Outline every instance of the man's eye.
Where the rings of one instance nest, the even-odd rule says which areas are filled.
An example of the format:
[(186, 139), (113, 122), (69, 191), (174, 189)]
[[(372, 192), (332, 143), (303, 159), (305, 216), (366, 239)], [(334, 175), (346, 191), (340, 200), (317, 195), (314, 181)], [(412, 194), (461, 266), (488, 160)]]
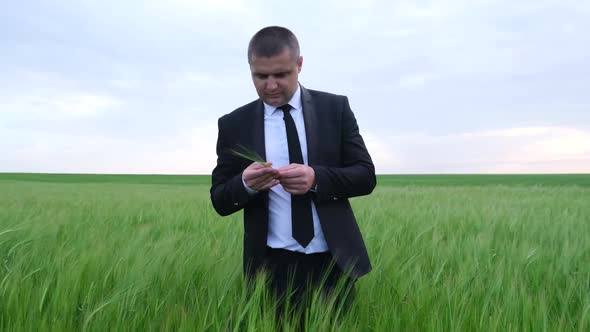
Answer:
[(268, 75), (264, 74), (256, 74), (256, 77), (259, 79), (267, 79), (268, 77)]
[(285, 72), (281, 73), (278, 73), (274, 76), (277, 78), (283, 78), (287, 76), (287, 73), (283, 73)]

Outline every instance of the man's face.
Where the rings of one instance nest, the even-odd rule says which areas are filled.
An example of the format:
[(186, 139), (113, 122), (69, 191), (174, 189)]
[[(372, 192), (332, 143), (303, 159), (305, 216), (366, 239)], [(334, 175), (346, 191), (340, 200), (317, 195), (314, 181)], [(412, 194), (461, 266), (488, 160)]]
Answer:
[(291, 57), (290, 51), (286, 48), (278, 55), (270, 57), (259, 56), (252, 56), (250, 68), (254, 85), (259, 96), (263, 101), (272, 106), (277, 107), (286, 104), (291, 99), (297, 88), (298, 84), (298, 76), (302, 67), (302, 59), (301, 55), (296, 61)]

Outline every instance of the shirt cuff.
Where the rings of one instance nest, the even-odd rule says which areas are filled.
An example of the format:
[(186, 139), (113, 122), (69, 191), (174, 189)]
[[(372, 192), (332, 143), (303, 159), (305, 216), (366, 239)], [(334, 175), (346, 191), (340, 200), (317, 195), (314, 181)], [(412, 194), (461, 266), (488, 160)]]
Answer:
[(258, 193), (258, 191), (251, 188), (247, 185), (243, 177), (243, 174), (242, 177), (242, 181), (244, 188), (245, 188), (249, 195), (253, 195), (257, 193)]

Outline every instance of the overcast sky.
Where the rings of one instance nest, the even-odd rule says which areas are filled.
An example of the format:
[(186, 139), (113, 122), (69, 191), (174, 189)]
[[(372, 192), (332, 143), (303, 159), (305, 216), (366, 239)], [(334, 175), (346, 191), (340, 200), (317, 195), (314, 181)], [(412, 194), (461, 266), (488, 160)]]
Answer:
[(304, 61), (300, 81), (304, 87), (347, 95), (379, 173), (590, 173), (590, 1), (499, 1), (303, 1), (295, 2), (220, 0), (204, 1), (178, 0), (154, 1), (22, 1), (5, 1), (0, 10), (0, 172), (147, 173), (182, 174), (209, 174), (216, 163), (217, 118), (257, 98), (250, 76), (245, 53), (250, 36), (266, 25), (284, 25), (298, 36)]

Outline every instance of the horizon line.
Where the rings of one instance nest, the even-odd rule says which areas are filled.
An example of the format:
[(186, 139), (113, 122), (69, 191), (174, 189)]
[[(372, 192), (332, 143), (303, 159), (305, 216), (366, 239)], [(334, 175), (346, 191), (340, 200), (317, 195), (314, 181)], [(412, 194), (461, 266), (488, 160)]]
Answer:
[[(0, 175), (8, 175), (12, 174), (17, 175), (86, 175), (104, 175), (127, 176), (211, 176), (211, 174), (181, 174), (159, 173), (86, 173), (54, 172), (6, 172), (0, 171)], [(377, 176), (409, 176), (420, 175), (424, 176), (443, 175), (476, 175), (480, 176), (484, 175), (590, 175), (590, 172), (586, 173), (376, 173)]]

